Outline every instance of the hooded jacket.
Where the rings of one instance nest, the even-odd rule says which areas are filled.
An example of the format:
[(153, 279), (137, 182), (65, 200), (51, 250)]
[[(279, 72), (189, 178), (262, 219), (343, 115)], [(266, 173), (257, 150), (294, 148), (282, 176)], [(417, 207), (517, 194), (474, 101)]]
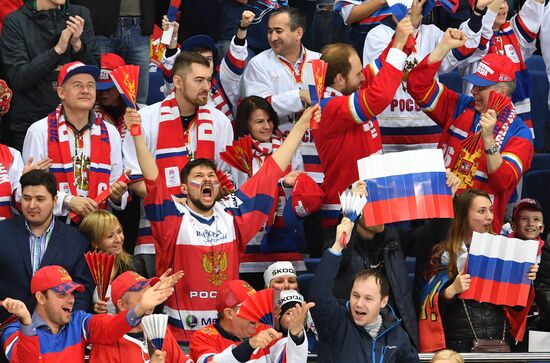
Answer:
[(319, 362), (347, 362), (351, 363), (368, 362), (384, 363), (397, 362), (419, 362), (417, 352), (411, 343), (409, 337), (401, 325), (402, 321), (396, 317), (389, 305), (381, 311), (382, 319), (382, 326), (376, 338), (372, 338), (370, 334), (363, 327), (356, 325), (349, 310), (339, 304), (333, 294), (334, 281), (342, 259), (342, 255), (336, 255), (330, 249), (325, 251), (310, 287), (310, 298), (317, 304), (311, 311), (318, 332), (323, 354), (319, 354)]
[[(95, 46), (93, 29), (89, 11), (81, 6), (72, 5), (67, 3), (59, 9), (36, 11), (32, 1), (28, 0), (20, 9), (13, 12), (7, 16), (4, 22), (0, 39), (1, 52), (4, 69), (9, 84), (13, 91), (13, 97), (11, 105), (10, 129), (16, 131), (24, 133), (31, 124), (38, 120), (43, 118), (53, 111), (60, 101), (57, 92), (57, 82), (59, 71), (64, 64), (77, 60), (87, 64), (97, 65), (99, 57), (99, 49)], [(62, 32), (66, 27), (66, 22), (69, 16), (81, 16), (85, 22), (83, 32), (81, 36), (82, 46), (80, 52), (74, 53), (70, 45), (64, 54), (58, 55), (54, 49)]]

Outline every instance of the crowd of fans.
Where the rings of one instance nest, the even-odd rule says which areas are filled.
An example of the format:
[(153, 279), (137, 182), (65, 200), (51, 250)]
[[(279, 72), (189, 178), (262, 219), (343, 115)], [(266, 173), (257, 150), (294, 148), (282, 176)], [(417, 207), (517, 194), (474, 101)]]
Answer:
[[(81, 362), (87, 354), (90, 362), (306, 362), (309, 354), (316, 354), (319, 362), (417, 362), (419, 352), (436, 352), (432, 362), (463, 362), (458, 352), (525, 351), (528, 329), (550, 331), (550, 244), (544, 241), (544, 209), (538, 201), (517, 195), (523, 175), (529, 170), (535, 152), (530, 100), (531, 88), (526, 60), (540, 51), (550, 71), (550, 6), (543, 0), (477, 0), (473, 2), (413, 0), (403, 15), (382, 0), (284, 0), (196, 0), (180, 2), (177, 20), (168, 20), (169, 1), (139, 0), (10, 0), (0, 11), (0, 124), (0, 235), (3, 241), (0, 275), (1, 362)], [(454, 217), (413, 221), (406, 224), (370, 225), (363, 215), (354, 223), (342, 215), (339, 195), (347, 190), (369, 199), (366, 183), (360, 179), (356, 161), (371, 155), (427, 148), (441, 148), (446, 169), (446, 185), (453, 197)], [(461, 298), (472, 282), (465, 268), (474, 232), (538, 241), (537, 259), (524, 277), (532, 284), (528, 307), (511, 307)], [(90, 250), (115, 256), (103, 296), (83, 256)], [(303, 72), (307, 62), (318, 58), (327, 63), (322, 100), (313, 100)], [(240, 307), (270, 288), (271, 324), (245, 319)], [(168, 327), (162, 347), (147, 337), (141, 319), (154, 313), (168, 315)], [(139, 65), (134, 103), (113, 81), (113, 74), (124, 65)], [(163, 73), (163, 100), (148, 105), (150, 66)], [(439, 81), (439, 75), (459, 71), (464, 78), (463, 92), (455, 92)], [(308, 272), (304, 257), (320, 259), (313, 277), (298, 284), (300, 274)], [(223, 155), (233, 152), (251, 155), (251, 162), (238, 167)], [(154, 27), (172, 34), (163, 47), (153, 35)], [(410, 283), (406, 257), (416, 258), (414, 283)], [(495, 110), (495, 98), (505, 106)]]

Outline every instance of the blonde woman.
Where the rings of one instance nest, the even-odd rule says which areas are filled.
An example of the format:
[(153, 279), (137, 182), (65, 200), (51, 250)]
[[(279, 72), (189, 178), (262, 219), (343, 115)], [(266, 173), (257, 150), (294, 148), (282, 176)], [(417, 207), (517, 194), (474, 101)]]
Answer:
[(449, 349), (444, 349), (446, 350), (437, 351), (439, 352), (435, 353), (430, 362), (431, 363), (464, 363), (464, 359), (460, 356), (460, 354), (454, 351)]
[[(115, 255), (115, 260), (111, 274), (110, 282), (124, 272), (130, 270), (138, 272), (141, 275), (145, 276), (145, 269), (143, 260), (126, 252), (123, 247), (124, 240), (124, 236), (122, 228), (116, 216), (110, 212), (105, 210), (98, 210), (87, 215), (82, 221), (79, 227), (82, 232), (90, 239), (92, 247), (98, 251), (107, 252)], [(108, 287), (107, 294), (107, 301), (103, 301), (98, 298), (97, 290), (94, 290), (93, 299), (94, 306), (93, 307), (94, 313), (104, 313), (115, 314), (115, 307), (109, 299), (111, 286)]]

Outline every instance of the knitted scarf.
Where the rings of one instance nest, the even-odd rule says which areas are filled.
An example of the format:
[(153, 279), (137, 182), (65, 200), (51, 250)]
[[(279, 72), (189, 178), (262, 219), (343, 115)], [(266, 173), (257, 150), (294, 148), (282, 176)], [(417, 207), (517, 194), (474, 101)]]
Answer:
[(13, 162), (13, 156), (10, 151), (9, 147), (4, 145), (0, 144), (0, 220), (7, 219), (12, 216), (10, 203), (12, 191), (12, 187), (11, 182), (9, 176), (9, 170)]
[[(62, 105), (60, 104), (55, 111), (48, 115), (48, 157), (52, 159), (52, 164), (49, 171), (55, 175), (57, 182), (58, 190), (77, 196), (74, 170), (75, 166), (73, 161), (73, 157), (69, 143), (68, 129), (65, 118), (62, 114)], [(109, 188), (110, 174), (111, 174), (110, 143), (107, 128), (104, 122), (97, 114), (95, 121), (91, 128), (91, 135), (90, 156), (88, 184), (88, 193), (87, 197), (94, 198), (105, 189)]]
[(181, 194), (180, 186), (181, 184), (179, 177), (181, 171), (188, 161), (197, 158), (206, 158), (214, 160), (215, 154), (214, 127), (211, 112), (207, 107), (201, 106), (198, 108), (197, 113), (187, 130), (184, 130), (181, 122), (179, 109), (175, 96), (175, 90), (162, 101), (160, 109), (160, 117), (158, 137), (157, 141), (156, 162), (160, 172), (164, 177), (167, 186), (170, 192), (175, 195)]

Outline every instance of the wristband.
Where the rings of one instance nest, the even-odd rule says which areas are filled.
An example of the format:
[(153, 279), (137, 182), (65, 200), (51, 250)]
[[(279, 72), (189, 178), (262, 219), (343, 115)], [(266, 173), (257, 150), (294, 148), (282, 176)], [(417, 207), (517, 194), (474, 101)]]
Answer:
[(482, 16), (487, 12), (487, 7), (482, 10), (482, 9), (477, 8), (477, 0), (476, 3), (474, 5), (473, 9), (474, 13), (476, 13)]
[(238, 23), (238, 29), (244, 31), (246, 31), (248, 27), (248, 26), (243, 27), (241, 24), (240, 20)]

